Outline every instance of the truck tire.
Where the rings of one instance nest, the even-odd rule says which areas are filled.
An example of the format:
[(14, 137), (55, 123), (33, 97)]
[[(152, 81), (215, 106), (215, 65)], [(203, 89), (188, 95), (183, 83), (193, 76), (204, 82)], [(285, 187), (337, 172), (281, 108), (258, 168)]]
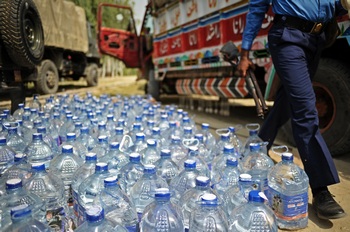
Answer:
[(91, 63), (86, 67), (85, 72), (86, 77), (87, 85), (91, 87), (92, 86), (97, 86), (98, 84), (98, 68), (97, 64), (93, 63)]
[[(350, 115), (350, 102), (348, 98), (350, 90), (350, 69), (344, 64), (337, 60), (324, 58), (320, 60), (319, 67), (313, 81), (314, 88), (316, 96), (316, 104), (319, 116), (319, 124), (320, 130), (327, 144), (332, 156), (338, 156), (350, 151), (350, 124), (347, 122)], [(287, 141), (293, 145), (295, 145), (292, 133), (291, 124), (289, 120), (282, 128), (282, 132)]]
[(53, 94), (57, 92), (59, 84), (59, 77), (57, 68), (54, 63), (50, 60), (43, 60), (40, 66), (38, 66), (38, 78), (35, 84), (37, 92), (41, 94)]
[(21, 67), (33, 68), (34, 66), (39, 64), (42, 59), (44, 52), (44, 34), (40, 16), (36, 7), (32, 0), (0, 0), (0, 30), (1, 38), (8, 54), (13, 61), (15, 63)]

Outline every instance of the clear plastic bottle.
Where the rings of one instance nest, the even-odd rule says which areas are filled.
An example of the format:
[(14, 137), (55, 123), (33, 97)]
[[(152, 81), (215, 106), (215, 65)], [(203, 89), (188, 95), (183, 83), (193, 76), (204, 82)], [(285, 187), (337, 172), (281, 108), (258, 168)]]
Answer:
[(269, 170), (268, 177), (268, 185), (269, 189), (268, 194), (269, 203), (274, 212), (277, 219), (277, 224), (280, 229), (292, 230), (296, 230), (304, 228), (308, 225), (308, 192), (309, 180), (306, 172), (293, 162), (293, 153), (282, 153), (282, 160)]
[(23, 204), (27, 204), (32, 210), (35, 218), (41, 221), (45, 221), (45, 205), (43, 200), (37, 195), (30, 192), (23, 188), (21, 179), (8, 179), (6, 182), (6, 194), (0, 198), (0, 205), (1, 211), (0, 215), (1, 221), (1, 226), (3, 227), (8, 225), (11, 221), (11, 210), (12, 208)]
[(110, 143), (115, 142), (119, 143), (120, 144), (123, 138), (124, 134), (124, 129), (121, 127), (116, 127), (114, 131), (114, 135), (113, 132), (110, 139), (109, 138)]
[(207, 148), (210, 149), (215, 148), (216, 144), (216, 140), (214, 136), (210, 131), (210, 124), (208, 123), (202, 123), (201, 125), (201, 129), (199, 133), (203, 134), (203, 141)]
[(221, 207), (219, 202), (217, 196), (213, 194), (206, 193), (201, 197), (201, 201), (198, 202), (199, 205), (191, 214), (190, 222), (189, 227), (189, 231), (194, 232), (209, 232), (213, 231), (218, 232), (227, 232), (229, 227), (227, 218), (225, 213)]
[(230, 140), (229, 140), (232, 145), (233, 145), (235, 149), (240, 155), (241, 157), (245, 150), (243, 143), (241, 139), (237, 136), (236, 131), (236, 127), (230, 126), (228, 128), (229, 132)]
[(179, 168), (175, 162), (171, 159), (171, 151), (168, 149), (162, 149), (160, 154), (160, 158), (155, 164), (157, 171), (157, 175), (164, 179), (169, 185), (171, 181), (171, 180), (176, 177), (179, 173)]
[(194, 160), (189, 159), (184, 162), (184, 168), (179, 174), (179, 175), (172, 179), (169, 186), (170, 190), (173, 194), (172, 198), (174, 202), (178, 202), (186, 190), (193, 188), (196, 186), (196, 178), (199, 174), (199, 172), (196, 168), (196, 161)]
[(201, 197), (205, 194), (209, 194), (208, 193), (216, 195), (218, 198), (218, 193), (210, 187), (210, 180), (208, 177), (204, 176), (197, 176), (196, 179), (196, 186), (193, 188), (186, 190), (182, 196), (179, 201), (179, 204), (182, 210), (184, 218), (184, 225), (186, 229), (189, 229), (190, 218), (191, 214), (198, 206), (198, 202), (201, 201)]
[(80, 130), (80, 135), (77, 139), (77, 141), (83, 144), (89, 153), (95, 147), (97, 142), (95, 138), (89, 133), (89, 128), (83, 126)]
[(22, 116), (24, 112), (24, 103), (19, 103), (18, 106), (18, 108), (14, 111), (13, 116), (16, 120), (21, 120), (22, 118)]
[(59, 146), (57, 144), (57, 140), (54, 139), (51, 135), (52, 134), (47, 133), (47, 129), (45, 127), (41, 126), (40, 125), (37, 129), (37, 132), (42, 134), (43, 138), (43, 141), (47, 143), (51, 148), (51, 149), (54, 154), (54, 156), (59, 154), (60, 152)]
[(44, 163), (46, 168), (49, 168), (49, 164), (53, 157), (53, 153), (49, 145), (43, 141), (43, 137), (41, 133), (34, 133), (32, 137), (32, 142), (25, 148), (24, 152), (26, 155), (29, 163), (34, 164), (40, 163)]
[(228, 157), (226, 160), (226, 166), (221, 171), (217, 172), (216, 173), (216, 177), (215, 174), (212, 178), (213, 185), (212, 187), (221, 195), (223, 195), (226, 190), (232, 186), (237, 185), (239, 178), (238, 161), (236, 157)]
[(98, 196), (94, 200), (94, 205), (100, 205), (105, 211), (105, 216), (109, 221), (118, 223), (124, 226), (131, 232), (131, 231), (135, 232), (138, 231), (138, 218), (135, 206), (131, 200), (121, 188), (118, 184), (118, 179), (115, 177), (109, 177), (104, 180), (104, 188)]
[(67, 201), (65, 197), (64, 185), (61, 179), (50, 173), (45, 170), (45, 164), (41, 163), (42, 164), (33, 164), (32, 167), (33, 175), (30, 179), (24, 186), (27, 190), (37, 195), (45, 202), (46, 210), (46, 220), (49, 226), (53, 229), (66, 230), (74, 228), (73, 220), (68, 208)]
[(39, 110), (37, 111), (42, 110), (42, 105), (39, 99), (39, 95), (38, 94), (34, 94), (32, 100), (31, 102), (30, 100), (29, 107), (32, 108)]
[(264, 203), (264, 199), (259, 195), (261, 194), (258, 190), (254, 190), (249, 193), (249, 201), (233, 210), (231, 214), (230, 221), (230, 231), (235, 232), (245, 232), (252, 231), (252, 228), (254, 228), (254, 231), (264, 231), (277, 232), (278, 229), (275, 216), (271, 208)]
[(97, 161), (97, 155), (94, 153), (88, 153), (85, 157), (85, 162), (74, 172), (71, 184), (72, 193), (73, 197), (73, 210), (76, 217), (78, 217), (79, 213), (78, 214), (79, 209), (79, 205), (78, 201), (79, 199), (78, 190), (80, 185), (84, 180), (95, 172), (95, 169)]
[(91, 150), (91, 152), (96, 153), (98, 158), (98, 162), (102, 157), (104, 157), (108, 151), (109, 147), (108, 141), (108, 137), (105, 135), (100, 135), (102, 136), (98, 136), (98, 140), (95, 147)]
[(59, 133), (60, 139), (63, 143), (64, 142), (67, 140), (67, 134), (70, 133), (74, 133), (75, 129), (75, 127), (73, 119), (73, 115), (69, 114), (67, 114), (66, 117), (66, 119), (61, 127), (60, 126)]
[(86, 212), (86, 222), (85, 222), (78, 227), (75, 231), (76, 232), (129, 232), (126, 228), (121, 225), (112, 223), (109, 221), (105, 219), (104, 210), (104, 209), (99, 206), (93, 205), (95, 206), (90, 207)]
[(93, 201), (95, 197), (99, 195), (104, 187), (104, 179), (110, 176), (110, 174), (108, 171), (108, 166), (106, 163), (102, 163), (98, 162), (100, 163), (96, 163), (95, 170), (95, 172), (82, 181), (78, 189), (78, 201), (79, 205), (78, 212), (78, 225), (79, 225), (84, 221), (84, 217), (86, 210), (90, 208), (93, 204)]
[(78, 157), (79, 157), (84, 160), (85, 158), (85, 156), (88, 152), (87, 148), (81, 142), (77, 140), (76, 135), (74, 132), (70, 132), (72, 133), (67, 133), (66, 137), (66, 141), (62, 142), (62, 143), (59, 148), (60, 152), (62, 151), (63, 146), (68, 145), (73, 146), (73, 154)]
[(169, 144), (169, 148), (171, 151), (171, 157), (174, 162), (180, 167), (179, 165), (183, 165), (183, 164), (179, 162), (185, 157), (186, 157), (187, 153), (187, 149), (183, 146), (182, 147), (181, 138), (178, 136), (172, 136), (170, 146)]
[(6, 144), (7, 141), (5, 137), (0, 137), (0, 176), (9, 168), (13, 165), (14, 161), (15, 154), (16, 154), (15, 150), (14, 150)]
[[(245, 156), (245, 153), (250, 151), (250, 144), (253, 143), (261, 143), (264, 141), (258, 136), (259, 128), (260, 130), (260, 125), (256, 123), (248, 123), (250, 124), (246, 124), (246, 129), (248, 130), (249, 134), (249, 135), (246, 140), (244, 144), (244, 148), (245, 152), (244, 152), (243, 156)], [(262, 152), (266, 152), (264, 153), (268, 152), (266, 150)]]
[(2, 231), (6, 232), (49, 232), (52, 230), (47, 225), (32, 217), (32, 211), (31, 207), (26, 204), (22, 204), (12, 208), (10, 213), (11, 215), (11, 219), (12, 223), (7, 227)]
[(129, 161), (126, 165), (122, 167), (118, 176), (119, 183), (123, 191), (125, 191), (128, 196), (130, 196), (130, 191), (132, 187), (138, 180), (142, 177), (144, 168), (143, 164), (141, 162), (141, 158), (139, 153), (131, 153), (129, 156)]
[(267, 156), (267, 154), (261, 151), (260, 146), (260, 144), (256, 143), (250, 143), (249, 148), (250, 146), (250, 152), (245, 154), (238, 166), (239, 168), (240, 173), (247, 173), (251, 175), (252, 176), (252, 180), (259, 185), (259, 189), (265, 193), (267, 196), (268, 185), (267, 180), (267, 176), (269, 169), (271, 169), (274, 165), (274, 164), (271, 158)]
[[(208, 164), (205, 162), (204, 158), (200, 155), (198, 145), (197, 146), (189, 147), (188, 149), (188, 153), (179, 163), (179, 164), (183, 164), (185, 161), (186, 160), (190, 159), (195, 161), (196, 163), (196, 168), (199, 172), (200, 175), (202, 175), (206, 176), (210, 178), (211, 172), (210, 172)], [(184, 166), (182, 165), (180, 166), (179, 167), (179, 168), (181, 172), (184, 168)]]
[(155, 200), (146, 207), (140, 222), (140, 232), (151, 232), (158, 231), (177, 232), (181, 232), (185, 231), (183, 223), (183, 218), (180, 207), (170, 201), (170, 194), (169, 189), (166, 188), (156, 189)]
[(144, 167), (143, 176), (134, 184), (130, 190), (130, 197), (134, 203), (136, 208), (136, 210), (140, 218), (146, 206), (152, 202), (153, 201), (153, 197), (155, 193), (155, 190), (159, 188), (168, 188), (168, 185), (165, 180), (164, 180), (156, 174), (156, 169), (154, 165), (145, 165)]
[(18, 123), (17, 126), (7, 128), (7, 145), (15, 150), (16, 153), (23, 153), (25, 148), (27, 144), (24, 139), (18, 133), (18, 125), (19, 127)]
[(68, 205), (73, 205), (73, 201), (71, 185), (72, 181), (73, 175), (78, 168), (82, 165), (84, 161), (79, 157), (74, 155), (73, 152), (73, 146), (69, 145), (64, 145), (62, 148), (62, 152), (58, 155), (53, 158), (50, 162), (50, 172), (60, 178), (64, 184), (65, 192), (65, 196), (68, 201)]
[(122, 167), (126, 165), (129, 161), (129, 158), (124, 153), (119, 150), (119, 143), (117, 142), (112, 142), (111, 144), (110, 142), (109, 148), (107, 152), (104, 156), (99, 159), (100, 162), (104, 162), (108, 164), (109, 170), (110, 173), (114, 175), (118, 176)]
[(154, 164), (160, 159), (160, 155), (157, 148), (157, 143), (156, 141), (152, 139), (148, 139), (147, 142), (147, 147), (141, 154), (141, 161), (143, 165)]

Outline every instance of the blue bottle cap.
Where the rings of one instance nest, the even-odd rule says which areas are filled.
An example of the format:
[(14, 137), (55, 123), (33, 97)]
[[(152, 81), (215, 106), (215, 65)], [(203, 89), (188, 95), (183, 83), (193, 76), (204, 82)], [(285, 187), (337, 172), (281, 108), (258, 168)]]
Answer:
[(249, 145), (250, 151), (255, 152), (255, 151), (259, 151), (260, 147), (260, 144), (258, 143), (250, 143)]
[(88, 152), (90, 153), (87, 153), (85, 157), (85, 161), (96, 161), (97, 159), (97, 154), (92, 152)]
[(16, 189), (22, 187), (22, 180), (18, 178), (13, 178), (15, 179), (10, 179), (6, 181), (6, 189)]
[(130, 153), (129, 156), (129, 161), (132, 162), (140, 162), (141, 158), (140, 154), (136, 152), (132, 152), (134, 153)]
[(118, 184), (118, 180), (117, 176), (112, 176), (114, 177), (109, 177), (104, 179), (104, 187), (113, 186), (119, 185)]
[(148, 139), (147, 142), (147, 146), (150, 147), (156, 147), (157, 143), (156, 142), (154, 139)]
[(183, 121), (182, 119), (183, 123), (187, 123), (191, 121), (190, 120), (189, 117), (183, 117)]
[(95, 205), (92, 206), (86, 210), (85, 215), (86, 213), (86, 220), (89, 222), (96, 222), (100, 221), (104, 219), (104, 210), (101, 206)]
[(155, 198), (162, 199), (170, 199), (170, 192), (168, 188), (158, 188), (157, 190), (156, 188), (155, 197)]
[(249, 130), (249, 135), (252, 136), (257, 135), (258, 134), (258, 130), (254, 129), (256, 130)]
[(202, 130), (203, 128), (204, 130), (209, 129), (210, 125), (211, 124), (206, 123), (202, 123), (201, 126)]
[(223, 151), (223, 153), (228, 154), (233, 154), (234, 152), (234, 146), (232, 145), (225, 145)]
[(155, 165), (149, 164), (145, 165), (144, 166), (144, 173), (151, 174), (152, 174), (156, 173), (156, 169)]
[(110, 149), (113, 150), (119, 149), (120, 145), (119, 142), (113, 142), (111, 143), (110, 144)]
[(73, 146), (71, 145), (63, 145), (62, 148), (62, 153), (65, 154), (73, 154)]
[(140, 130), (141, 128), (141, 123), (134, 123), (133, 125), (133, 129)]
[(31, 166), (33, 170), (38, 171), (44, 171), (45, 169), (45, 164), (43, 163), (35, 163), (37, 164), (32, 164), (32, 166)]
[(208, 186), (210, 182), (210, 179), (208, 177), (204, 176), (197, 176), (196, 179), (196, 186)]
[(72, 132), (66, 134), (67, 140), (75, 140), (76, 138), (76, 134)]
[(240, 174), (239, 177), (239, 181), (248, 182), (252, 181), (252, 176), (250, 174), (244, 173), (242, 174)]
[(192, 132), (192, 128), (187, 126), (185, 127), (184, 128), (184, 133), (187, 134), (191, 134)]
[(282, 153), (282, 160), (285, 161), (292, 161), (293, 159), (293, 154), (288, 152), (284, 152), (286, 153)]
[(184, 167), (185, 169), (196, 168), (196, 161), (194, 160), (189, 159), (184, 162)]
[(117, 135), (122, 135), (124, 132), (122, 127), (117, 127), (116, 126), (115, 131)]
[(11, 218), (15, 219), (21, 217), (31, 214), (31, 207), (30, 209), (29, 205), (25, 204), (21, 204), (21, 205), (16, 206), (12, 208), (10, 212), (11, 216)]
[(195, 139), (197, 139), (201, 142), (203, 142), (204, 138), (203, 134), (195, 134)]
[(231, 126), (229, 126), (228, 129), (231, 133), (235, 133), (236, 131), (235, 127)]
[(171, 150), (169, 149), (162, 149), (160, 155), (162, 157), (171, 157)]
[(170, 127), (172, 128), (176, 127), (176, 122), (174, 121), (170, 121), (169, 124)]
[(98, 137), (98, 142), (101, 143), (108, 142), (108, 137), (105, 135), (101, 135), (99, 136)]
[(16, 153), (14, 159), (15, 162), (18, 162), (24, 160), (26, 157), (26, 155), (22, 153)]
[(137, 133), (136, 136), (136, 140), (144, 140), (145, 138), (145, 134), (143, 133)]
[(89, 128), (87, 127), (81, 127), (80, 130), (81, 134), (88, 134), (89, 132)]
[(152, 133), (153, 135), (157, 135), (160, 134), (160, 128), (158, 127), (153, 127), (152, 129)]
[(226, 165), (228, 166), (232, 166), (237, 167), (238, 163), (237, 158), (233, 157), (230, 157), (226, 159)]
[(220, 136), (220, 140), (223, 141), (228, 141), (230, 137), (229, 134), (221, 134)]
[(260, 191), (258, 190), (253, 190), (249, 192), (249, 201), (258, 202), (264, 202), (264, 197), (263, 199), (260, 195)]
[(4, 137), (0, 137), (0, 145), (6, 145), (6, 138)]
[(100, 163), (96, 163), (95, 170), (95, 172), (103, 172), (108, 171), (108, 164), (103, 162), (98, 162)]
[(32, 138), (34, 140), (42, 140), (42, 134), (40, 133), (33, 133)]
[(201, 202), (203, 205), (210, 206), (217, 206), (218, 204), (218, 200), (216, 196), (216, 195), (209, 193), (205, 193), (205, 194), (201, 196)]
[(40, 126), (38, 127), (37, 128), (37, 132), (39, 133), (46, 134), (46, 128), (44, 126)]

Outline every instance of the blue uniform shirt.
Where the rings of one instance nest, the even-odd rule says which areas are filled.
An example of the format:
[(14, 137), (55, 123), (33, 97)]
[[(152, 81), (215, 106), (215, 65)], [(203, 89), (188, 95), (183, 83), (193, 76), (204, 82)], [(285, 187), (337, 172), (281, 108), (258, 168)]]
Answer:
[(246, 26), (243, 35), (242, 48), (246, 50), (250, 50), (254, 39), (259, 31), (261, 27), (265, 14), (272, 3), (272, 9), (275, 14), (288, 15), (315, 22), (327, 22), (333, 17), (334, 11), (336, 15), (346, 14), (347, 12), (341, 5), (340, 0), (250, 0), (249, 11), (247, 15), (246, 22)]

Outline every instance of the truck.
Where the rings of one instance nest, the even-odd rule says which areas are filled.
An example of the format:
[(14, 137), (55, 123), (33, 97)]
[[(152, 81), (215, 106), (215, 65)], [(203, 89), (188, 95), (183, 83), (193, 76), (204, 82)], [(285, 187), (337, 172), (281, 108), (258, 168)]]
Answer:
[[(28, 86), (28, 83), (34, 83), (35, 91), (40, 94), (53, 94), (58, 91), (59, 81), (65, 79), (79, 80), (82, 76), (85, 78), (88, 86), (96, 86), (98, 83), (98, 68), (101, 66), (95, 30), (87, 20), (85, 10), (71, 2), (63, 0), (50, 0), (46, 1), (36, 0), (0, 0), (0, 24), (1, 44), (0, 50), (2, 58), (0, 62), (4, 70), (1, 72), (5, 75), (10, 76), (23, 86)], [(15, 79), (13, 73), (17, 73)]]
[[(146, 6), (145, 13), (140, 33), (133, 32), (125, 28), (126, 22), (134, 22), (132, 9), (124, 6), (104, 3), (99, 5), (98, 14), (98, 42), (101, 53), (111, 55), (123, 61), (126, 67), (139, 68), (147, 78), (150, 86), (149, 91), (155, 98), (168, 94), (175, 94), (189, 98), (194, 95), (207, 96), (215, 96), (224, 101), (233, 98), (247, 98), (251, 97), (245, 78), (235, 76), (231, 66), (220, 53), (221, 49), (227, 42), (231, 41), (240, 49), (242, 37), (249, 5), (249, 1), (243, 0), (149, 0)], [(349, 15), (337, 18), (341, 32), (334, 44), (323, 51), (318, 70), (313, 80), (313, 84), (316, 95), (320, 130), (333, 156), (344, 154), (350, 150), (350, 124), (346, 121), (350, 113), (350, 102), (348, 98), (350, 86), (349, 50), (350, 27)], [(272, 24), (274, 15), (270, 8), (265, 17), (262, 27), (255, 40), (250, 55), (256, 66), (254, 73), (259, 86), (266, 100), (273, 100), (278, 80), (268, 49), (267, 33)], [(282, 127), (287, 141), (293, 141), (290, 122)], [(104, 25), (104, 17), (115, 14), (115, 25)], [(151, 50), (147, 47), (148, 43), (152, 43)]]

